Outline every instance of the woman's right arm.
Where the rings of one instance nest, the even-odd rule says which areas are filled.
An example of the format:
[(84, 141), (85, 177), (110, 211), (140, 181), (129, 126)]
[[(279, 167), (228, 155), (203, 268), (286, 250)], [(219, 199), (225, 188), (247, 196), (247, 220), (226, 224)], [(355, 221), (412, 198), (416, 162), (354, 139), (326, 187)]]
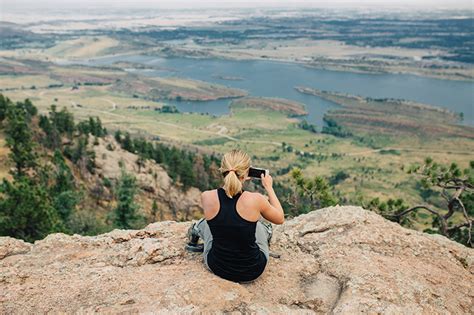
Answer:
[(274, 191), (272, 186), (273, 182), (271, 175), (264, 176), (263, 173), (261, 176), (262, 184), (267, 192), (268, 196), (268, 201), (262, 194), (259, 202), (260, 202), (261, 215), (266, 219), (271, 222), (275, 224), (280, 224), (284, 223), (284, 212), (282, 207)]

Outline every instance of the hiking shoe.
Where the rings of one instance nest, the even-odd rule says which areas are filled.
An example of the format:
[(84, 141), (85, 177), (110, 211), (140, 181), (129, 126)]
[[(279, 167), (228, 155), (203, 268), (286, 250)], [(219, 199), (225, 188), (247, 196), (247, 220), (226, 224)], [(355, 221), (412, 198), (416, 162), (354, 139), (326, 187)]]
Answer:
[(185, 249), (190, 252), (197, 252), (202, 253), (204, 250), (204, 244), (200, 243), (202, 244), (192, 243), (188, 243), (187, 245), (186, 243)]
[(189, 241), (189, 244), (197, 244), (200, 237), (199, 236), (198, 231), (196, 227), (197, 226), (197, 222), (194, 222), (190, 227), (187, 232), (187, 237)]
[(197, 225), (200, 221), (196, 222), (194, 222), (190, 227), (187, 232), (187, 237), (189, 242), (186, 244), (185, 249), (190, 252), (203, 252), (204, 250), (204, 244), (200, 243), (198, 243), (200, 237), (198, 232)]

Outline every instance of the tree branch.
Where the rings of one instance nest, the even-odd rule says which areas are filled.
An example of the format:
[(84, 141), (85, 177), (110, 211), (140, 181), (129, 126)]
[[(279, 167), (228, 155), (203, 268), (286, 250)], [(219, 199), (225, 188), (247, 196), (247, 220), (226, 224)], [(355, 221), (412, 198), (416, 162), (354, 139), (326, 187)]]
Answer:
[(455, 211), (454, 202), (457, 200), (459, 200), (459, 196), (461, 195), (465, 188), (463, 187), (459, 188), (461, 189), (456, 190), (456, 191), (449, 201), (448, 204), (448, 212), (442, 217), (446, 220), (453, 215), (454, 211)]
[(396, 220), (399, 221), (399, 218), (415, 210), (420, 209), (424, 209), (430, 212), (438, 217), (440, 221), (441, 227), (441, 233), (446, 236), (447, 236), (447, 224), (445, 218), (439, 213), (426, 206), (422, 205), (418, 205), (411, 208), (405, 210), (400, 213), (396, 214), (389, 214), (392, 216), (398, 219)]
[(441, 215), (437, 212), (426, 206), (422, 205), (417, 205), (415, 206), (410, 208), (403, 211), (403, 212), (396, 214), (392, 214), (393, 216), (400, 217), (404, 215), (417, 209), (424, 209), (438, 216), (439, 217), (441, 217)]
[(474, 224), (474, 219), (469, 222), (466, 222), (458, 224), (454, 226), (448, 228), (448, 232), (450, 232), (450, 233), (457, 229), (467, 226), (469, 226), (469, 224)]
[(464, 205), (460, 199), (458, 198), (456, 198), (456, 199), (460, 206), (463, 211), (463, 214), (469, 227), (468, 232), (468, 239), (467, 243), (472, 247), (474, 247), (472, 243), (472, 222), (468, 215)]

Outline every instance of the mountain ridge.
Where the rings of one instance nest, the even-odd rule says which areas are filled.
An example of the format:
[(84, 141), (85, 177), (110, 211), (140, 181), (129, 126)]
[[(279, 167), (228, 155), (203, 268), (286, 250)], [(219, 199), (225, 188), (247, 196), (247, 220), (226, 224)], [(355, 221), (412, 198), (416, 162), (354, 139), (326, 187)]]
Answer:
[(151, 224), (141, 230), (117, 230), (97, 236), (54, 234), (32, 244), (7, 237), (0, 238), (0, 313), (32, 312), (68, 312), (133, 313), (154, 312), (159, 313), (232, 312), (267, 314), (274, 313), (302, 313), (307, 314), (330, 313), (342, 314), (357, 313), (444, 313), (472, 313), (474, 309), (474, 250), (439, 235), (432, 235), (407, 229), (372, 212), (354, 206), (335, 206), (310, 212), (275, 226), (270, 248), (273, 254), (265, 271), (254, 283), (238, 284), (220, 278), (207, 271), (202, 262), (202, 254), (188, 253), (184, 249), (189, 222), (164, 221)]

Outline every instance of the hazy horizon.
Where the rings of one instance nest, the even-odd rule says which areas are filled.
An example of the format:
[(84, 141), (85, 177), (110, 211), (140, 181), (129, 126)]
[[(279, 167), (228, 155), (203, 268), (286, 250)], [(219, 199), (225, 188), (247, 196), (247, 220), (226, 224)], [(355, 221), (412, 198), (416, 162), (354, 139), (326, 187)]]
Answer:
[(22, 6), (43, 7), (54, 6), (55, 9), (60, 8), (87, 6), (109, 6), (112, 4), (118, 7), (127, 7), (131, 6), (136, 7), (147, 6), (159, 8), (190, 8), (194, 9), (205, 8), (231, 8), (274, 7), (337, 7), (341, 8), (374, 7), (382, 8), (387, 7), (411, 7), (439, 9), (443, 8), (452, 9), (472, 9), (473, 7), (471, 0), (455, 0), (451, 1), (435, 0), (338, 0), (326, 1), (304, 0), (293, 1), (289, 0), (261, 0), (257, 3), (249, 0), (230, 0), (210, 1), (188, 0), (163, 1), (145, 0), (138, 0), (134, 1), (128, 0), (121, 1), (107, 0), (45, 0), (41, 1), (23, 0), (2, 0), (0, 3), (3, 12), (9, 8), (22, 7)]

